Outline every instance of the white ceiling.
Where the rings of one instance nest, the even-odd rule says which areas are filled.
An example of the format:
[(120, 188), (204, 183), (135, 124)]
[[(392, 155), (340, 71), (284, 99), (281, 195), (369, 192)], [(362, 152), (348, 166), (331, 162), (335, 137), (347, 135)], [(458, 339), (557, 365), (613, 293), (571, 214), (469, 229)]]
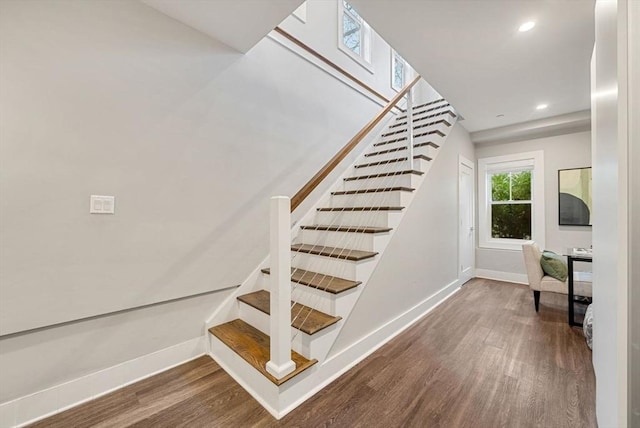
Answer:
[(263, 38), (298, 7), (305, 0), (179, 0), (140, 0), (144, 3), (183, 23), (208, 35), (243, 53), (245, 53)]
[[(589, 109), (590, 105), (590, 61), (594, 40), (594, 0), (350, 0), (360, 15), (465, 117), (463, 125), (469, 132), (489, 129)], [(535, 29), (525, 33), (518, 32), (519, 24), (531, 20), (536, 22)], [(546, 110), (537, 111), (535, 107), (541, 103), (549, 104)]]

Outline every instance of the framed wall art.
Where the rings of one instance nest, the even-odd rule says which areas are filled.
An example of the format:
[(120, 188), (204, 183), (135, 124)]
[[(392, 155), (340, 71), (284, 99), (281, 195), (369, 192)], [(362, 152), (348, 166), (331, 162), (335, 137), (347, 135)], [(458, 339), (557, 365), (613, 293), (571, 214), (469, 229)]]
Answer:
[(559, 207), (559, 225), (576, 226), (592, 226), (592, 170), (590, 166), (583, 168), (558, 170)]

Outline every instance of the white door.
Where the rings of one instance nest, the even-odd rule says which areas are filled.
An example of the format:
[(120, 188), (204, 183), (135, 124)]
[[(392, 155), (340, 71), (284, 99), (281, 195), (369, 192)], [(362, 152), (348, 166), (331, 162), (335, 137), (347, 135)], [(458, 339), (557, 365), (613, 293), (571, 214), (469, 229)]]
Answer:
[(474, 276), (474, 226), (475, 222), (474, 211), (474, 179), (473, 162), (472, 162), (460, 156), (459, 169), (459, 271), (459, 276), (460, 284), (463, 284)]

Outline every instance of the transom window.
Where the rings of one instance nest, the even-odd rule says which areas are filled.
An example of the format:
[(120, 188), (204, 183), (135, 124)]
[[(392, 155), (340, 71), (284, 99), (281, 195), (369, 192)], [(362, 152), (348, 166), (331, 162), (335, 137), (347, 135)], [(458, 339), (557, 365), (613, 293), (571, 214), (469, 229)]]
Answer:
[(406, 63), (402, 57), (396, 52), (392, 49), (391, 68), (391, 86), (393, 90), (399, 91), (405, 86), (406, 68)]
[(372, 72), (371, 63), (371, 29), (368, 24), (364, 21), (353, 7), (346, 0), (340, 0), (338, 9), (339, 15), (338, 36), (340, 49), (367, 69)]
[(534, 241), (543, 248), (545, 238), (544, 193), (544, 172), (543, 151), (538, 151), (519, 154), (479, 159), (478, 164), (479, 228), (479, 247), (520, 250), (523, 243)]

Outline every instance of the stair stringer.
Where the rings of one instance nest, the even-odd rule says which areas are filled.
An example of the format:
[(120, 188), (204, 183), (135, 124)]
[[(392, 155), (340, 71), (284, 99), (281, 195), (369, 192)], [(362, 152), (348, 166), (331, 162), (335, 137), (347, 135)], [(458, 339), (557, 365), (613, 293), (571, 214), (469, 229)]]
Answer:
[[(357, 279), (363, 283), (351, 292), (348, 306), (341, 309), (342, 320), (335, 325), (323, 337), (321, 349), (312, 350), (312, 355), (304, 355), (318, 359), (319, 363), (283, 384), (276, 386), (253, 369), (229, 348), (213, 336), (209, 335), (209, 354), (267, 409), (277, 418), (282, 417), (349, 369), (401, 331), (456, 290), (455, 284), (450, 284), (431, 297), (384, 326), (392, 333), (382, 341), (370, 343), (368, 338), (364, 338), (353, 346), (327, 358), (326, 357), (343, 327), (348, 321), (351, 310), (355, 305), (393, 235), (397, 226), (401, 221), (410, 206), (414, 196), (420, 188), (427, 174), (426, 173), (416, 181), (416, 191), (409, 197), (404, 210), (396, 214), (391, 225), (392, 229), (385, 244), (368, 268), (359, 275)], [(322, 206), (330, 199), (331, 192), (342, 185), (343, 178), (354, 172), (353, 166), (364, 160), (364, 155), (380, 137), (379, 135), (356, 160), (338, 179), (335, 184), (292, 229), (292, 241), (295, 241), (300, 231), (300, 225), (310, 224), (317, 207)], [(261, 267), (268, 266), (268, 258), (252, 273), (247, 281), (252, 283), (252, 289), (268, 288), (266, 283), (260, 282)], [(220, 310), (209, 320), (208, 324), (216, 324), (221, 319), (228, 320), (234, 318), (239, 311), (225, 313)], [(252, 320), (251, 324), (266, 333), (267, 326), (254, 324), (268, 323), (268, 315), (261, 321)], [(440, 147), (445, 142), (456, 122), (455, 117), (445, 136), (441, 138)], [(237, 291), (229, 300), (249, 291), (246, 289)], [(436, 158), (439, 150), (434, 153), (432, 163)]]

